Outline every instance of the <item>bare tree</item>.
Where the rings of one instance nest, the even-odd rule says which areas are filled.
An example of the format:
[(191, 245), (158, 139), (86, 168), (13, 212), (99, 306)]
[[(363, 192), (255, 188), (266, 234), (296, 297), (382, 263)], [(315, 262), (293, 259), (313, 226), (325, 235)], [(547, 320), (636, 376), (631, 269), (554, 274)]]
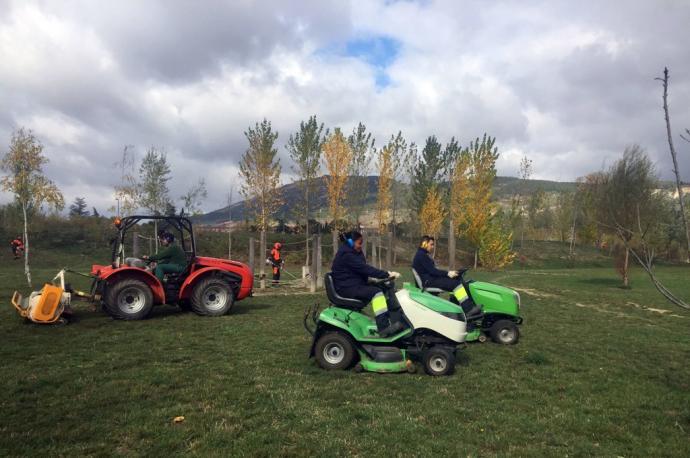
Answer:
[(663, 78), (654, 78), (657, 80), (661, 81), (663, 86), (663, 103), (668, 141), (673, 163), (679, 202), (681, 216), (685, 231), (686, 245), (686, 262), (690, 262), (690, 233), (684, 207), (683, 191), (681, 183), (680, 174), (678, 166), (677, 157), (672, 137), (670, 119), (668, 105), (668, 94), (669, 72), (667, 67), (664, 68)]

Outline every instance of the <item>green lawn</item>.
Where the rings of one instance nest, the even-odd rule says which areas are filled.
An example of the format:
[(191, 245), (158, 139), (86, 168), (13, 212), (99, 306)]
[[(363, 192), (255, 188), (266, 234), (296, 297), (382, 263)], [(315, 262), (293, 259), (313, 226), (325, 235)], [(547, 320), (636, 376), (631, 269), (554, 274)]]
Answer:
[[(150, 319), (139, 322), (114, 321), (85, 304), (77, 307), (78, 322), (64, 327), (43, 327), (21, 322), (8, 302), (14, 287), (23, 287), (20, 265), (5, 259), (0, 270), (0, 345), (2, 389), (0, 393), (0, 455), (168, 455), (172, 454), (268, 456), (287, 455), (429, 456), (436, 454), (459, 456), (530, 455), (563, 456), (690, 456), (690, 315), (664, 302), (639, 270), (633, 271), (632, 290), (621, 290), (612, 268), (583, 268), (476, 273), (475, 277), (521, 289), (525, 320), (519, 345), (505, 348), (490, 343), (469, 345), (462, 353), (454, 376), (441, 378), (404, 374), (390, 375), (324, 372), (306, 357), (310, 341), (301, 323), (304, 306), (315, 301), (324, 303), (325, 296), (260, 296), (238, 303), (229, 316), (204, 319), (169, 306), (159, 307)], [(662, 267), (659, 274), (681, 297), (690, 298), (690, 268)], [(36, 280), (49, 279), (55, 268), (35, 270)], [(185, 416), (183, 423), (172, 424), (175, 416)]]

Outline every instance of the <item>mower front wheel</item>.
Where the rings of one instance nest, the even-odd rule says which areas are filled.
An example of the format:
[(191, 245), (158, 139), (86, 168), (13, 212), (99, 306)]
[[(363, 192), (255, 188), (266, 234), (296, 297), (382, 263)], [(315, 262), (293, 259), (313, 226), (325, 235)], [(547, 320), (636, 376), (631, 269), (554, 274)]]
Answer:
[(229, 312), (233, 305), (235, 299), (233, 290), (229, 282), (221, 278), (213, 277), (200, 280), (193, 290), (191, 300), (191, 308), (197, 315), (214, 316), (222, 316)]
[(105, 299), (105, 308), (108, 314), (115, 318), (125, 320), (140, 320), (145, 318), (151, 311), (153, 307), (153, 295), (151, 290), (147, 284), (142, 281), (135, 279), (124, 279), (108, 286)]
[(516, 324), (512, 321), (503, 319), (505, 320), (497, 320), (491, 327), (489, 332), (492, 339), (495, 343), (506, 345), (513, 345), (517, 343), (519, 339), (519, 330)]
[(327, 370), (342, 370), (350, 367), (355, 357), (355, 350), (353, 345), (349, 338), (338, 332), (327, 332), (319, 338), (315, 346), (315, 358), (320, 367)]
[(439, 346), (428, 348), (423, 354), (423, 364), (426, 373), (432, 376), (440, 376), (449, 375), (453, 373), (455, 366), (455, 357), (453, 353), (447, 349)]

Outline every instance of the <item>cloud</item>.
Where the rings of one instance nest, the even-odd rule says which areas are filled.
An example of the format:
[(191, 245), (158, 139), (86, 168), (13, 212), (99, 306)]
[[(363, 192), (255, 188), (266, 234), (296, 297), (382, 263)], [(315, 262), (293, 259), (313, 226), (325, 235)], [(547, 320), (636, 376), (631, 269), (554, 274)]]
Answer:
[[(568, 181), (613, 161), (630, 142), (645, 145), (664, 178), (671, 177), (661, 106), (661, 87), (655, 79), (667, 64), (671, 70), (671, 113), (676, 135), (690, 125), (690, 66), (686, 50), (686, 26), (690, 19), (690, 5), (685, 1), (549, 2), (368, 1), (358, 2), (221, 1), (198, 3), (184, 1), (58, 2), (6, 1), (0, 21), (0, 138), (7, 142), (17, 125), (32, 128), (44, 143), (51, 162), (46, 170), (65, 192), (68, 201), (81, 194), (101, 210), (113, 205), (109, 191), (118, 180), (112, 166), (126, 144), (134, 145), (139, 157), (152, 144), (167, 149), (173, 170), (174, 198), (205, 175), (209, 189), (206, 211), (223, 206), (230, 183), (237, 183), (237, 164), (247, 145), (243, 133), (248, 126), (267, 117), (278, 132), (285, 181), (290, 181), (288, 160), (283, 144), (301, 121), (314, 114), (329, 127), (339, 126), (348, 132), (361, 120), (374, 132), (379, 146), (400, 129), (409, 140), (421, 143), (433, 133), (445, 142), (453, 135), (465, 144), (486, 132), (497, 137), (501, 153), (498, 174), (515, 174), (522, 154), (533, 158), (535, 177)], [(677, 139), (683, 176), (690, 177), (689, 145)]]

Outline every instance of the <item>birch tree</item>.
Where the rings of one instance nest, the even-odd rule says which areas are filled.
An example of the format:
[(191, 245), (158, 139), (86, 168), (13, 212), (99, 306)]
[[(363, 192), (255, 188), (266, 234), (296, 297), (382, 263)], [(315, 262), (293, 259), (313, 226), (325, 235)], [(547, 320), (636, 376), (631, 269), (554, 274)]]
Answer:
[(179, 198), (182, 202), (182, 210), (188, 215), (196, 216), (202, 213), (201, 207), (208, 194), (204, 177), (199, 178), (198, 182), (194, 185), (183, 195)]
[(673, 171), (675, 176), (681, 219), (684, 227), (686, 247), (685, 258), (686, 262), (690, 262), (690, 230), (688, 226), (687, 217), (685, 210), (682, 185), (676, 153), (672, 135), (668, 103), (668, 93), (669, 73), (668, 68), (664, 68), (663, 78), (655, 78), (662, 82), (663, 92), (662, 96), (668, 142), (673, 164)]
[(30, 130), (20, 128), (13, 133), (8, 151), (0, 162), (0, 169), (7, 174), (0, 181), (0, 186), (3, 191), (12, 193), (21, 209), (23, 218), (24, 258), (24, 270), (28, 285), (31, 289), (32, 283), (29, 260), (30, 247), (29, 238), (29, 230), (30, 216), (39, 211), (43, 204), (47, 204), (57, 210), (64, 208), (64, 198), (55, 184), (44, 175), (43, 166), (49, 162), (43, 153), (43, 146)]
[[(150, 147), (142, 160), (139, 170), (139, 202), (140, 206), (147, 209), (151, 214), (156, 216), (168, 213), (171, 206), (170, 195), (168, 184), (171, 178), (171, 171), (167, 161), (167, 154), (162, 150), (155, 147)], [(154, 233), (158, 234), (158, 221), (154, 219)], [(156, 252), (158, 249), (158, 237), (154, 236)], [(173, 206), (173, 215), (175, 211)]]

